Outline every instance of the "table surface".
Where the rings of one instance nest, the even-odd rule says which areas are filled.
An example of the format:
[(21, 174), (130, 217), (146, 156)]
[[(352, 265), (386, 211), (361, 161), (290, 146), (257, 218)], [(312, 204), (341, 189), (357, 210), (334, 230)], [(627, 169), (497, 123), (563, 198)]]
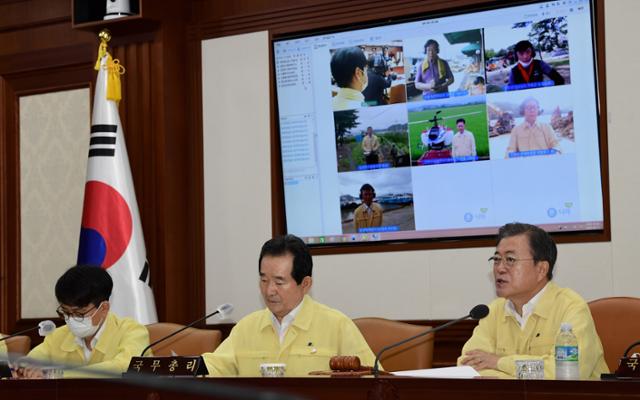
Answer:
[[(173, 378), (147, 377), (135, 379), (68, 379), (46, 380), (0, 380), (0, 399), (37, 400), (64, 400), (141, 399), (149, 400), (188, 399), (261, 398), (278, 399), (287, 394), (301, 398), (326, 400), (357, 399), (367, 400), (380, 399), (480, 399), (567, 399), (640, 398), (640, 381), (621, 380), (613, 381), (576, 381), (481, 379), (452, 379), (414, 378), (385, 376), (378, 379), (372, 377), (352, 378), (311, 377), (307, 378)], [(269, 391), (277, 395), (269, 397)]]

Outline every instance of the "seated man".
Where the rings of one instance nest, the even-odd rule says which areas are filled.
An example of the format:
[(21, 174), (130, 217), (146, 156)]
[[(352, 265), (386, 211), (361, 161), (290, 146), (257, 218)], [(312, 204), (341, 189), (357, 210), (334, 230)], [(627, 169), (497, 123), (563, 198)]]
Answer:
[(515, 360), (539, 359), (544, 361), (544, 374), (546, 379), (555, 379), (555, 339), (563, 322), (570, 323), (578, 340), (580, 373), (580, 379), (598, 378), (608, 370), (603, 353), (603, 349), (587, 304), (574, 290), (561, 288), (551, 281), (557, 253), (556, 246), (549, 234), (537, 226), (519, 223), (511, 223), (500, 227), (496, 252), (489, 260), (493, 270), (498, 299), (489, 304), (490, 314), (480, 321), (472, 336), (464, 346), (457, 364), (471, 366), (485, 376), (515, 377)]
[[(67, 270), (58, 280), (55, 287), (55, 294), (59, 304), (57, 311), (58, 315), (65, 320), (66, 325), (58, 328), (44, 339), (43, 343), (34, 348), (27, 356), (44, 362), (59, 363), (65, 366), (76, 366), (84, 368), (78, 370), (70, 369), (64, 371), (64, 377), (100, 376), (100, 374), (91, 374), (92, 370), (114, 373), (120, 373), (126, 371), (132, 356), (137, 356), (150, 343), (147, 328), (128, 318), (121, 318), (110, 312), (109, 298), (112, 292), (113, 282), (108, 272), (100, 267), (86, 266), (74, 266)], [(36, 367), (29, 367), (18, 370), (18, 377), (31, 378), (43, 378), (42, 370)]]
[(317, 302), (307, 295), (312, 285), (312, 259), (308, 249), (302, 240), (292, 235), (275, 237), (264, 244), (259, 257), (260, 290), (267, 308), (250, 314), (239, 321), (232, 330), (229, 337), (212, 353), (205, 353), (203, 357), (210, 374), (217, 376), (260, 376), (260, 364), (265, 363), (286, 363), (286, 376), (306, 376), (310, 371), (328, 370), (330, 358), (337, 355), (359, 356), (362, 364), (372, 366), (375, 358), (362, 335), (351, 319), (340, 312)]

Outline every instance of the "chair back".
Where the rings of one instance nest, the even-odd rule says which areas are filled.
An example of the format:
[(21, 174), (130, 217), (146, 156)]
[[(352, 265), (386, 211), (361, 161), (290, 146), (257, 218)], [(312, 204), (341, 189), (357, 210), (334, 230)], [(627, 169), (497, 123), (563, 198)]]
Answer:
[(19, 335), (5, 340), (5, 345), (6, 343), (8, 353), (13, 357), (27, 355), (31, 348), (31, 337), (24, 335)]
[[(384, 347), (423, 332), (431, 328), (428, 326), (422, 326), (380, 318), (358, 318), (353, 321), (360, 330), (375, 355)], [(380, 362), (386, 371), (396, 371), (422, 369), (432, 368), (434, 335), (430, 334), (390, 350), (389, 350), (382, 355)]]
[[(221, 341), (221, 332), (218, 330), (200, 329), (190, 327), (174, 336), (163, 341), (152, 347), (152, 351), (155, 356), (170, 356), (174, 354), (181, 356), (198, 356), (207, 352), (212, 352), (217, 348)], [(185, 326), (183, 325), (165, 322), (151, 324), (146, 326), (149, 332), (149, 337), (150, 343), (165, 337)]]
[[(640, 298), (630, 297), (609, 297), (595, 300), (588, 303), (595, 325), (598, 334), (603, 346), (605, 359), (610, 371), (614, 372), (617, 368), (620, 360), (628, 346), (634, 342), (640, 340)], [(640, 345), (635, 351), (639, 352)]]

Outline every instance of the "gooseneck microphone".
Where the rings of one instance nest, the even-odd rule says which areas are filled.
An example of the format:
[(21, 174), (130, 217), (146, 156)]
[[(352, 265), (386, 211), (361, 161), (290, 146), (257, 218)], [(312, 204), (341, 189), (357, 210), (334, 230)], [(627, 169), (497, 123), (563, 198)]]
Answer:
[(205, 320), (219, 313), (220, 318), (223, 319), (232, 313), (234, 308), (232, 304), (226, 303), (221, 305), (213, 312), (203, 317), (196, 320), (185, 326), (166, 336), (159, 339), (145, 347), (139, 357), (143, 357), (145, 352), (155, 345), (163, 341), (172, 337), (188, 328), (189, 328), (200, 322)]
[(629, 352), (631, 351), (631, 349), (639, 345), (640, 345), (640, 340), (634, 342), (630, 345), (628, 346), (623, 355), (623, 357), (627, 357)]
[(489, 314), (489, 307), (483, 304), (479, 304), (472, 308), (468, 314), (460, 318), (452, 320), (435, 328), (428, 329), (426, 331), (403, 340), (384, 347), (377, 353), (372, 371), (375, 378), (379, 377), (379, 362), (382, 354), (388, 350), (399, 346), (413, 340), (431, 333), (434, 333), (461, 321), (470, 318), (475, 320), (479, 320), (485, 317)]
[(19, 335), (38, 329), (39, 335), (43, 337), (46, 337), (56, 329), (56, 325), (50, 320), (44, 320), (37, 325), (33, 327), (20, 331), (4, 337), (0, 338), (0, 341), (4, 341)]

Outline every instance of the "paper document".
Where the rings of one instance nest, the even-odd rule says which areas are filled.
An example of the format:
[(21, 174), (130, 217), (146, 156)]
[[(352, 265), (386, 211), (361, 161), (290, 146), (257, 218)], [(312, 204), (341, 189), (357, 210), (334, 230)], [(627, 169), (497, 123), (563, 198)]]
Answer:
[(430, 369), (411, 370), (391, 372), (391, 374), (398, 376), (417, 377), (444, 378), (473, 378), (481, 375), (476, 370), (469, 366), (459, 366), (457, 367), (434, 368)]

